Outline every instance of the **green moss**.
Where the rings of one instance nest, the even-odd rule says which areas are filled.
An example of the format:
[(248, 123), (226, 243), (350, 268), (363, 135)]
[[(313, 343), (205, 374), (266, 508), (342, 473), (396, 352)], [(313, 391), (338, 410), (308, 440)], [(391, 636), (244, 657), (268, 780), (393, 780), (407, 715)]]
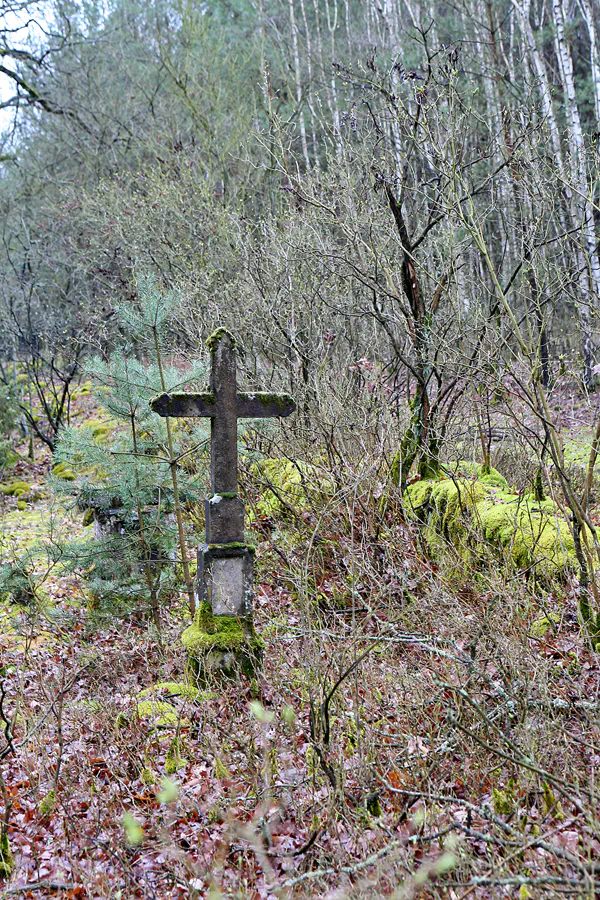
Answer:
[(215, 757), (215, 775), (219, 781), (231, 779), (231, 774), (225, 765), (219, 757)]
[(155, 726), (163, 726), (165, 727), (178, 725), (179, 715), (173, 706), (169, 703), (165, 701), (145, 701), (138, 702), (136, 708), (138, 719), (155, 718)]
[(156, 783), (157, 777), (153, 771), (149, 766), (145, 766), (142, 770), (140, 774), (140, 780), (145, 786), (150, 786)]
[(93, 437), (98, 443), (102, 443), (107, 436), (112, 432), (117, 424), (115, 420), (107, 419), (89, 419), (81, 426), (90, 431)]
[[(300, 510), (307, 508), (311, 499), (320, 500), (333, 491), (333, 484), (316, 466), (301, 460), (294, 460), (274, 458), (268, 458), (252, 466), (252, 472), (267, 484), (261, 491), (261, 496), (256, 504), (256, 508), (260, 514), (270, 517), (285, 513), (287, 506)], [(272, 485), (272, 490), (267, 486)]]
[(255, 545), (244, 542), (231, 542), (229, 543), (213, 543), (205, 545), (208, 550), (224, 550), (243, 549), (247, 549), (251, 551), (255, 550)]
[(557, 799), (548, 782), (544, 781), (542, 782), (543, 800), (542, 809), (544, 816), (551, 815), (554, 820), (559, 821), (563, 821), (565, 818), (565, 814), (561, 804)]
[(505, 790), (498, 788), (493, 788), (493, 800), (492, 800), (494, 811), (499, 815), (509, 816), (514, 812), (516, 805), (516, 801), (515, 784), (514, 779), (510, 778)]
[(0, 834), (0, 877), (9, 877), (15, 867), (14, 859), (10, 848), (7, 833)]
[(174, 682), (161, 682), (148, 688), (143, 689), (137, 696), (144, 697), (161, 692), (168, 695), (182, 697), (193, 702), (203, 697), (198, 688), (188, 683)]
[(233, 616), (221, 615), (214, 616), (208, 603), (204, 602), (199, 605), (193, 622), (183, 633), (182, 642), (187, 649), (197, 675), (209, 670), (215, 673), (219, 671), (226, 675), (234, 674), (237, 669), (251, 678), (261, 662), (264, 644), (255, 632), (251, 622)]
[(41, 801), (38, 808), (40, 816), (43, 818), (48, 818), (54, 810), (56, 803), (56, 794), (54, 789), (51, 789), (44, 797)]
[(206, 346), (212, 354), (216, 349), (221, 340), (225, 337), (229, 337), (232, 347), (236, 347), (236, 341), (232, 334), (226, 329), (222, 327), (219, 327), (210, 335), (206, 342)]
[(188, 760), (180, 756), (181, 746), (180, 747), (181, 742), (177, 736), (171, 743), (167, 751), (165, 759), (165, 774), (170, 775), (175, 774), (179, 769), (183, 768), (188, 764)]
[(92, 392), (92, 382), (88, 380), (75, 388), (73, 390), (71, 393), (71, 399), (75, 399), (79, 397), (84, 397), (89, 396)]
[(76, 476), (72, 469), (64, 462), (60, 462), (54, 466), (52, 470), (52, 474), (57, 478), (66, 481), (74, 481)]
[(371, 816), (375, 818), (380, 818), (383, 813), (378, 792), (373, 792), (366, 797), (366, 809)]
[(508, 485), (505, 478), (500, 473), (500, 472), (492, 467), (486, 467), (480, 464), (467, 460), (459, 460), (458, 462), (452, 463), (444, 468), (453, 475), (457, 475), (463, 478), (468, 478), (477, 479), (483, 483), (492, 486), (498, 487), (504, 490), (508, 490)]
[[(190, 394), (189, 392), (169, 392), (168, 394), (170, 401), (176, 404), (180, 400), (187, 400), (192, 396), (200, 401), (210, 405), (216, 404), (216, 398), (213, 392), (203, 392)], [(160, 394), (155, 396), (149, 400), (149, 405), (153, 410), (153, 404), (164, 396), (164, 394)]]
[(283, 410), (287, 409), (291, 399), (290, 395), (285, 392), (275, 392), (251, 391), (252, 398), (265, 406), (273, 404)]
[(472, 479), (457, 474), (447, 478), (415, 482), (408, 486), (405, 495), (408, 509), (425, 526), (424, 535), (433, 553), (440, 549), (440, 540), (452, 542), (464, 559), (469, 559), (486, 545), (498, 552), (515, 567), (526, 569), (533, 567), (538, 575), (553, 577), (577, 569), (575, 546), (569, 524), (551, 500), (536, 501), (534, 494), (518, 495), (509, 491), (502, 476), (492, 470), (489, 475)]
[(94, 523), (94, 511), (92, 508), (88, 508), (84, 513), (82, 519), (82, 523), (83, 527), (87, 527)]
[(31, 489), (29, 485), (26, 482), (17, 480), (6, 484), (0, 484), (0, 492), (7, 496), (20, 496), (29, 493)]

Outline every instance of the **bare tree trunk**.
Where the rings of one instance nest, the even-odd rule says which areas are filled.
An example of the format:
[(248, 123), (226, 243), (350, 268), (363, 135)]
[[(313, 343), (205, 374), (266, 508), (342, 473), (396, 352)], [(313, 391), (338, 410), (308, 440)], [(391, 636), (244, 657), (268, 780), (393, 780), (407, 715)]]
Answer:
[(290, 27), (292, 35), (292, 43), (294, 67), (295, 85), (297, 109), (298, 120), (301, 140), (302, 151), (307, 171), (310, 166), (303, 107), (302, 109), (303, 98), (302, 94), (301, 71), (299, 47), (298, 34), (298, 29), (296, 24), (294, 8), (294, 0), (289, 0)]
[(553, 12), (556, 31), (555, 42), (567, 113), (567, 129), (572, 169), (575, 179), (572, 204), (574, 221), (581, 226), (583, 246), (578, 252), (579, 281), (581, 293), (579, 306), (583, 335), (584, 383), (588, 388), (594, 385), (594, 360), (595, 352), (590, 321), (600, 295), (600, 264), (598, 257), (592, 204), (589, 196), (585, 148), (580, 115), (576, 97), (573, 60), (566, 37), (564, 0), (553, 0)]
[(593, 5), (596, 0), (579, 0), (579, 3), (587, 29), (590, 42), (590, 64), (592, 76), (592, 81), (594, 93), (594, 105), (596, 120), (596, 129), (600, 128), (600, 50), (597, 29), (597, 25), (599, 13), (594, 10)]

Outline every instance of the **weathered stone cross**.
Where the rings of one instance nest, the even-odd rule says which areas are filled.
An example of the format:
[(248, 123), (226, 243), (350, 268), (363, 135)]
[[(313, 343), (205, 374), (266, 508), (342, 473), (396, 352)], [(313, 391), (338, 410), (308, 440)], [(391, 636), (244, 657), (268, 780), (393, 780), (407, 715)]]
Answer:
[(219, 328), (207, 341), (211, 356), (210, 391), (202, 393), (164, 393), (150, 402), (153, 411), (164, 417), (208, 417), (211, 421), (211, 496), (205, 500), (206, 522), (206, 543), (198, 549), (198, 601), (209, 601), (213, 615), (251, 616), (253, 587), (253, 549), (245, 543), (243, 501), (238, 496), (237, 418), (286, 417), (297, 407), (289, 395), (260, 392), (237, 392), (235, 340), (225, 329)]

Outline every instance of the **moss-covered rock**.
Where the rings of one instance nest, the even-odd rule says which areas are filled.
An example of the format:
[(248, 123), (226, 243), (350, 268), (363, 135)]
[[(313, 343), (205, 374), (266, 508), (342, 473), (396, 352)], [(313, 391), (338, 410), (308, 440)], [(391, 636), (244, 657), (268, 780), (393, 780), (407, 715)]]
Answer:
[(425, 536), (434, 553), (438, 548), (440, 537), (454, 545), (464, 559), (470, 559), (479, 552), (484, 544), (499, 553), (515, 567), (531, 570), (545, 577), (564, 576), (567, 572), (578, 570), (573, 536), (568, 523), (552, 500), (536, 501), (533, 494), (516, 494), (509, 490), (503, 477), (493, 470), (485, 476), (474, 471), (472, 477), (465, 477), (464, 470), (459, 469), (449, 477), (418, 481), (408, 486), (405, 496), (409, 511), (425, 525)]
[(6, 496), (14, 496), (18, 498), (26, 494), (30, 494), (31, 488), (29, 484), (20, 480), (16, 480), (8, 483), (0, 484), (0, 492)]
[(113, 431), (118, 423), (109, 418), (107, 419), (89, 419), (84, 422), (82, 427), (90, 431), (95, 441), (102, 443)]
[(268, 458), (252, 465), (252, 471), (264, 484), (261, 488), (261, 495), (256, 504), (257, 511), (265, 516), (282, 515), (288, 506), (299, 511), (305, 509), (311, 500), (332, 492), (333, 484), (317, 466), (301, 460), (291, 460), (284, 458)]
[(184, 682), (172, 682), (160, 682), (142, 690), (138, 696), (142, 698), (154, 695), (161, 695), (167, 697), (181, 697), (192, 702), (205, 698), (202, 692), (194, 685)]
[(241, 673), (251, 678), (260, 667), (264, 646), (263, 642), (254, 630), (251, 621), (234, 616), (222, 615), (213, 615), (210, 605), (204, 602), (199, 605), (193, 622), (183, 633), (182, 642), (188, 651), (192, 669), (196, 676), (202, 678), (210, 674), (231, 677)]
[(74, 481), (76, 476), (72, 469), (64, 462), (59, 462), (52, 468), (52, 473), (54, 477), (64, 481)]
[(166, 701), (143, 700), (138, 702), (136, 706), (137, 715), (139, 719), (153, 719), (153, 724), (157, 727), (164, 727), (177, 726), (179, 719), (179, 714), (172, 704)]

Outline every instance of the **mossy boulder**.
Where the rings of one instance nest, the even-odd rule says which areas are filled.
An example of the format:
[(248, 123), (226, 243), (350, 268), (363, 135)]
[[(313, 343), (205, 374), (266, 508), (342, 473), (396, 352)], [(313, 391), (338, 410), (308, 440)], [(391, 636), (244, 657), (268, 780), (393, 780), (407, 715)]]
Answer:
[(263, 515), (271, 517), (285, 513), (288, 507), (298, 511), (305, 509), (312, 500), (316, 500), (332, 492), (333, 484), (316, 465), (300, 460), (291, 460), (284, 458), (268, 458), (252, 465), (252, 472), (261, 482), (261, 494), (255, 508)]
[(30, 493), (31, 489), (29, 484), (21, 480), (16, 480), (8, 483), (0, 484), (0, 492), (6, 496), (12, 496), (19, 498)]
[[(180, 715), (173, 705), (167, 701), (143, 700), (137, 702), (136, 707), (137, 717), (141, 720), (150, 719), (155, 727), (169, 727), (176, 726), (180, 720)], [(186, 720), (181, 720), (181, 725), (190, 723)]]
[(533, 494), (517, 494), (509, 490), (503, 477), (493, 470), (485, 474), (474, 473), (467, 478), (460, 468), (448, 477), (418, 481), (408, 486), (405, 496), (408, 511), (425, 525), (425, 536), (433, 552), (439, 549), (440, 538), (453, 544), (466, 561), (473, 561), (485, 546), (498, 553), (515, 568), (528, 569), (543, 577), (562, 577), (578, 568), (573, 537), (569, 525), (556, 505), (551, 500), (537, 501)]
[(188, 718), (182, 715), (186, 705), (192, 703), (198, 704), (215, 698), (212, 693), (200, 691), (197, 686), (189, 682), (179, 682), (168, 681), (155, 684), (143, 689), (137, 696), (136, 712), (139, 719), (153, 719), (155, 727), (168, 727), (178, 725), (186, 726), (190, 724)]
[(59, 462), (52, 468), (52, 473), (54, 477), (64, 481), (74, 481), (76, 476), (72, 469), (64, 462)]
[(109, 418), (107, 419), (89, 419), (81, 426), (91, 432), (92, 436), (96, 442), (100, 443), (104, 442), (109, 435), (113, 432), (117, 424), (114, 420)]
[(183, 633), (182, 642), (188, 651), (191, 669), (197, 678), (202, 679), (208, 676), (224, 675), (226, 677), (234, 677), (241, 673), (252, 678), (260, 668), (264, 646), (263, 641), (256, 633), (250, 620), (228, 615), (213, 615), (210, 605), (202, 601), (197, 610), (193, 622)]
[(142, 690), (138, 696), (141, 698), (155, 695), (159, 695), (166, 698), (175, 697), (180, 697), (191, 702), (204, 699), (203, 695), (196, 686), (186, 682), (160, 682)]

